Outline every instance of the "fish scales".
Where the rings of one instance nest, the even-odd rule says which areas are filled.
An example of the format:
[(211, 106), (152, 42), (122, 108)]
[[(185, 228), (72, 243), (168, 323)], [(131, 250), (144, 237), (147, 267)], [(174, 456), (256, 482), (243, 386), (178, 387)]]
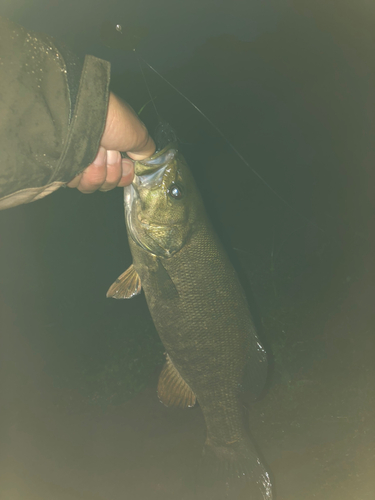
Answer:
[[(135, 163), (136, 176), (131, 187), (125, 188), (125, 213), (130, 246), (133, 259), (132, 267), (113, 284), (107, 295), (117, 298), (130, 297), (140, 292), (139, 280), (144, 292), (153, 321), (167, 353), (167, 363), (160, 376), (158, 390), (160, 399), (168, 405), (191, 406), (197, 399), (204, 415), (207, 431), (202, 470), (213, 471), (211, 481), (225, 484), (225, 498), (231, 498), (232, 484), (242, 475), (256, 486), (252, 498), (270, 500), (272, 496), (269, 476), (249, 438), (244, 410), (240, 400), (241, 386), (245, 377), (251, 376), (256, 393), (263, 387), (267, 376), (267, 360), (254, 326), (245, 295), (235, 272), (206, 214), (203, 203), (192, 175), (176, 144), (171, 143), (147, 160)], [(205, 498), (219, 498), (217, 491)]]
[[(173, 363), (182, 377), (188, 384), (196, 395), (205, 415), (208, 416), (207, 427), (209, 434), (213, 436), (221, 435), (221, 439), (234, 440), (243, 434), (242, 412), (237, 397), (243, 376), (243, 369), (247, 362), (252, 348), (258, 358), (257, 345), (252, 345), (249, 333), (253, 334), (254, 330), (246, 302), (234, 271), (209, 225), (207, 219), (194, 233), (191, 239), (173, 258), (167, 259), (163, 262), (163, 267), (172, 278), (175, 290), (159, 284), (158, 279), (158, 270), (153, 258), (130, 240), (134, 267), (140, 277), (152, 318), (162, 341)], [(264, 366), (259, 366), (260, 376), (264, 376)], [(222, 425), (222, 420), (226, 420), (226, 425)], [(239, 418), (233, 418), (235, 412)]]

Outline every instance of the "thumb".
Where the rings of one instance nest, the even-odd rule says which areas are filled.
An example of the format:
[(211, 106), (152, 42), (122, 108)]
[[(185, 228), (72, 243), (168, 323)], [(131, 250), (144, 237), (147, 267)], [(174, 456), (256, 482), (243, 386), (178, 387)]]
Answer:
[(125, 151), (132, 160), (140, 160), (149, 157), (154, 153), (156, 148), (153, 140), (149, 135), (146, 127), (131, 107), (117, 96), (110, 92), (105, 129), (101, 141), (101, 146), (108, 150)]

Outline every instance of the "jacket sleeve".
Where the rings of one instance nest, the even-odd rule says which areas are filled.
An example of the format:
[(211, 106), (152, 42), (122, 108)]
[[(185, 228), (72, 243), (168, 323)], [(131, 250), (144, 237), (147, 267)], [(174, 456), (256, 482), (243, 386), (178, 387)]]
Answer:
[(109, 93), (110, 63), (87, 55), (83, 63), (66, 49), (60, 46), (49, 36), (32, 33), (6, 19), (0, 18), (0, 210), (37, 200), (63, 186), (88, 166), (96, 156), (105, 124)]

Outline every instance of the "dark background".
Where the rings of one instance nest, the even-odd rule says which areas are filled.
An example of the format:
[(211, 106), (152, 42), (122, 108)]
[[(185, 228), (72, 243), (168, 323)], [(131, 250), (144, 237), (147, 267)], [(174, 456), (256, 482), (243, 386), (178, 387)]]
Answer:
[[(103, 21), (146, 32), (138, 48), (139, 54), (193, 101), (219, 128), (250, 165), (244, 164), (231, 148), (195, 110), (144, 65), (146, 80), (159, 111), (175, 128), (209, 211), (243, 279), (250, 285), (252, 307), (264, 340), (272, 353), (273, 369), (269, 395), (253, 411), (255, 434), (279, 484), (279, 499), (309, 498), (305, 485), (310, 477), (309, 495), (323, 494), (325, 498), (372, 498), (373, 486), (366, 475), (374, 456), (373, 401), (373, 320), (374, 134), (374, 9), (370, 2), (304, 0), (152, 2), (148, 1), (1, 1), (0, 13), (34, 31), (46, 32), (66, 44), (79, 55), (92, 54), (112, 62), (112, 89), (138, 110), (150, 99), (134, 53), (104, 47), (99, 35)], [(83, 414), (139, 407), (155, 395), (154, 390), (164, 353), (142, 296), (128, 302), (107, 300), (104, 294), (114, 280), (131, 262), (124, 225), (121, 189), (88, 195), (62, 188), (46, 199), (0, 213), (0, 300), (4, 400), (9, 428), (28, 422), (30, 414)], [(135, 485), (132, 498), (167, 498), (171, 491), (162, 480), (159, 489), (151, 485), (145, 497)], [(34, 471), (17, 498), (30, 498), (42, 485), (33, 483)], [(141, 116), (152, 132), (156, 114), (149, 104)], [(79, 482), (60, 498), (86, 498)], [(251, 172), (249, 165), (285, 200), (286, 205)], [(14, 457), (13, 476), (30, 469), (27, 461), (21, 466)], [(145, 450), (152, 446), (152, 439), (141, 430), (139, 439), (145, 439)], [(176, 418), (176, 440), (184, 431), (179, 426), (179, 415), (165, 418)], [(52, 484), (71, 484), (57, 476)], [(149, 472), (141, 459), (139, 474)], [(343, 417), (347, 425), (344, 429), (335, 425)], [(27, 435), (39, 435), (32, 425)], [(340, 463), (341, 476), (331, 464)], [(316, 463), (325, 464), (318, 472), (313, 468)], [(301, 457), (307, 457), (304, 468), (301, 473)], [(11, 443), (8, 452), (18, 457)], [(17, 488), (6, 483), (5, 492)], [(358, 479), (347, 483), (348, 474)], [(156, 406), (145, 411), (160, 412)]]

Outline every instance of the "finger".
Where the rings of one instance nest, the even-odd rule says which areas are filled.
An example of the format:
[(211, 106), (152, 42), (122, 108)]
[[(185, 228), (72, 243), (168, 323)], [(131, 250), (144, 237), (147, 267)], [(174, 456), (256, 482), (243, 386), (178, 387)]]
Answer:
[(116, 187), (120, 181), (122, 176), (121, 155), (118, 151), (107, 151), (107, 169), (105, 182), (103, 184), (100, 188), (101, 191), (107, 191), (112, 189)]
[(144, 147), (143, 145), (141, 151), (139, 151), (135, 148), (128, 150), (127, 151), (128, 156), (134, 160), (142, 160), (149, 157), (150, 156), (155, 153), (156, 148), (155, 143), (151, 137), (148, 134), (147, 130), (146, 129), (147, 134), (147, 138)]
[(137, 115), (130, 106), (112, 93), (110, 93), (107, 117), (105, 129), (102, 138), (101, 145), (109, 150), (114, 150), (130, 152), (132, 158), (137, 159), (143, 159), (153, 154), (155, 150), (155, 145), (144, 124), (139, 119)]
[(132, 161), (128, 159), (124, 158), (122, 160), (122, 176), (120, 181), (118, 184), (119, 187), (124, 187), (128, 185), (133, 181), (134, 175), (134, 165)]
[(77, 188), (80, 182), (82, 175), (83, 174), (80, 174), (75, 177), (68, 183), (67, 182), (67, 187), (72, 188)]
[(86, 168), (82, 173), (82, 176), (79, 183), (78, 190), (84, 193), (91, 193), (95, 191), (101, 187), (106, 180), (107, 168), (107, 153), (106, 148), (100, 147), (97, 155), (93, 163)]

